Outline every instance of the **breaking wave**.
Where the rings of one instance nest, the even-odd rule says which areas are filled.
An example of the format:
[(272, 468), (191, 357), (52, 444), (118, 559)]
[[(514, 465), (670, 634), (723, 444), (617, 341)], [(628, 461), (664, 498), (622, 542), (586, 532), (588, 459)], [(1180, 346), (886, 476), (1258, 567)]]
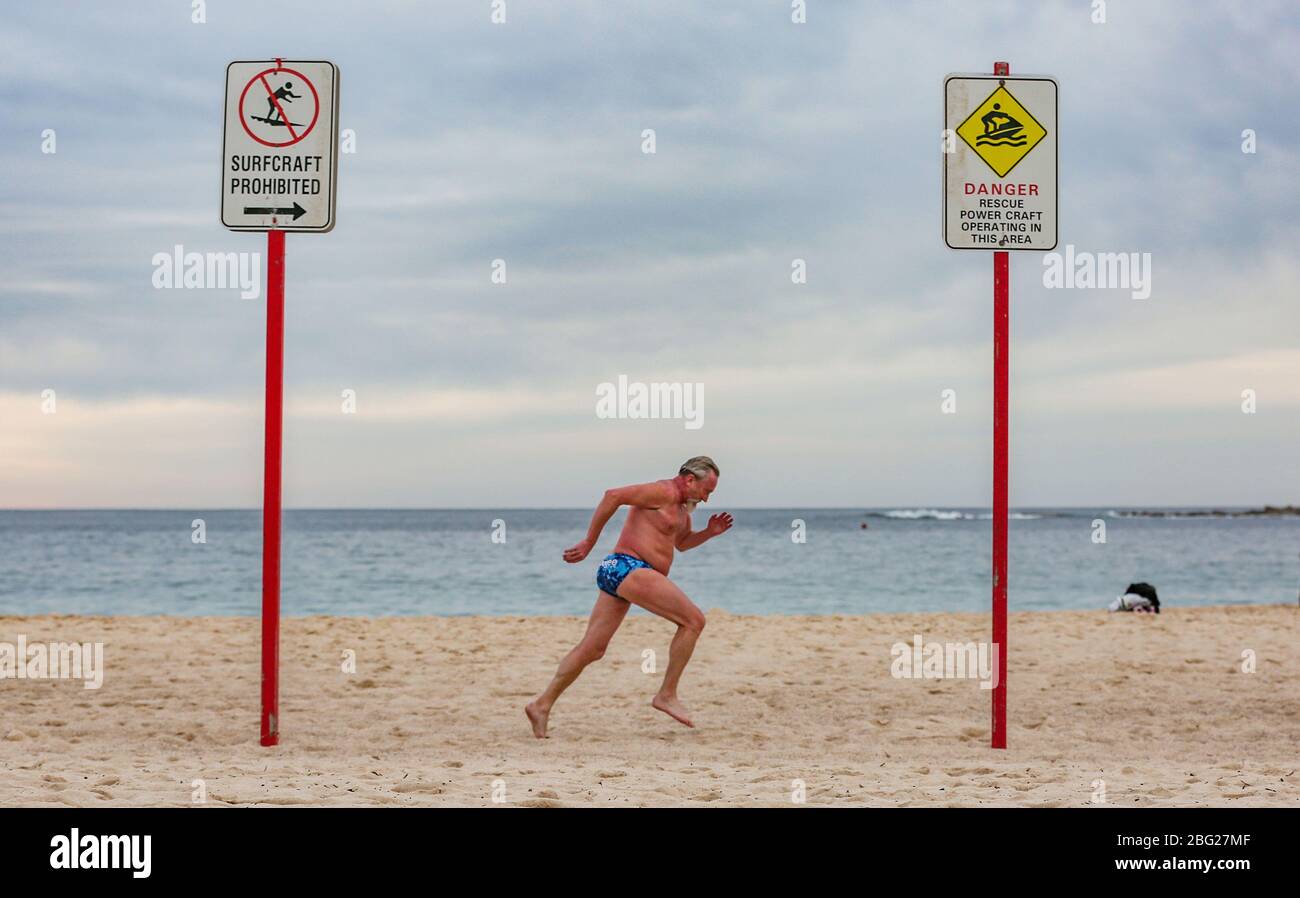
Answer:
[[(866, 516), (898, 520), (937, 520), (941, 521), (958, 520), (992, 520), (992, 512), (975, 513), (970, 511), (918, 508), (916, 509), (899, 509), (881, 512), (872, 512)], [(1031, 520), (1043, 518), (1042, 514), (1012, 511), (1008, 516), (1013, 520)]]

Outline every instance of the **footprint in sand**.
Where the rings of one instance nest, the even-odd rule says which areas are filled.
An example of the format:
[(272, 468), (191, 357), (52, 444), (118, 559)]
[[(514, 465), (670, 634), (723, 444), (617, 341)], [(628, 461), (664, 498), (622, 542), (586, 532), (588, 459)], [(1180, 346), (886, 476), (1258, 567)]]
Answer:
[(403, 783), (393, 787), (392, 791), (399, 794), (418, 793), (423, 793), (433, 795), (438, 795), (443, 794), (444, 790), (439, 786), (433, 784), (417, 783)]

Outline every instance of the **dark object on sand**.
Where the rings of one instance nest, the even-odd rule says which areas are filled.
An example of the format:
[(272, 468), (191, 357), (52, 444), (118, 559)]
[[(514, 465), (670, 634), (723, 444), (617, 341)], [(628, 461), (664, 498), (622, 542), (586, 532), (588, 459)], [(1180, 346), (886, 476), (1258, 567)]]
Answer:
[(1155, 588), (1150, 584), (1143, 582), (1129, 584), (1124, 595), (1119, 597), (1111, 606), (1111, 611), (1143, 611), (1159, 613), (1160, 609), (1160, 603)]
[(1159, 602), (1156, 590), (1152, 585), (1144, 582), (1130, 584), (1126, 589), (1126, 593), (1139, 595), (1149, 600), (1158, 612), (1159, 608)]

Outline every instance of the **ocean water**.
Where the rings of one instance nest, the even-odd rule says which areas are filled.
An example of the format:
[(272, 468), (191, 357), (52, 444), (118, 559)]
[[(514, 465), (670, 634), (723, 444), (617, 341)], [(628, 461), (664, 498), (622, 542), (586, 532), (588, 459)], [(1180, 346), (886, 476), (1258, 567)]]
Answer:
[[(578, 566), (563, 563), (560, 552), (583, 537), (590, 509), (502, 510), (288, 510), (284, 516), (282, 608), (286, 615), (528, 615), (587, 614), (595, 597), (594, 566), (612, 549), (623, 519), (622, 512), (608, 524), (598, 549)], [(988, 610), (991, 527), (987, 509), (740, 509), (731, 532), (677, 557), (671, 576), (703, 609), (720, 608), (735, 613), (849, 614), (908, 611)], [(261, 521), (258, 510), (0, 511), (0, 614), (78, 613), (89, 614), (253, 615), (259, 613)], [(1133, 517), (1122, 509), (1019, 509), (1011, 521), (1009, 597), (1011, 609), (1101, 609), (1133, 580), (1154, 583), (1165, 606), (1295, 602), (1300, 591), (1300, 517)], [(204, 520), (206, 543), (192, 541), (193, 520)], [(1106, 543), (1092, 541), (1095, 519), (1106, 522)], [(806, 524), (806, 543), (791, 540), (796, 518)], [(504, 543), (491, 539), (498, 520), (504, 523)], [(699, 509), (695, 526), (704, 526), (708, 514)]]

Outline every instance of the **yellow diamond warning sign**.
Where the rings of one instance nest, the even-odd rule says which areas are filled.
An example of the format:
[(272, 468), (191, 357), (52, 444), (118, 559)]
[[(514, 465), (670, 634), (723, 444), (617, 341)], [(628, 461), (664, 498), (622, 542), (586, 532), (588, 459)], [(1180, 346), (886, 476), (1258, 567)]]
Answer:
[(1000, 177), (1004, 177), (1047, 136), (1046, 130), (1022, 104), (1003, 86), (998, 86), (971, 114), (956, 130), (957, 135)]

